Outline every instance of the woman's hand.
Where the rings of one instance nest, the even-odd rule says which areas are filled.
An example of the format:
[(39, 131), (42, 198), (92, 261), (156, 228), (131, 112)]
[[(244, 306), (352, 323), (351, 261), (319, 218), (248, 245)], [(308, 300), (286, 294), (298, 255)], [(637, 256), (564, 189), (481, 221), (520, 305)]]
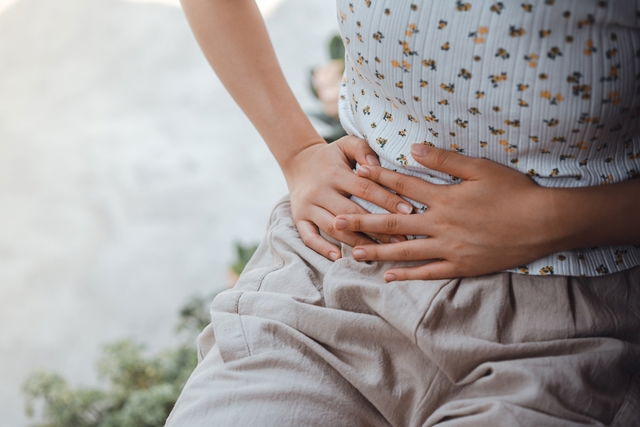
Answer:
[[(346, 136), (330, 144), (320, 142), (309, 146), (298, 153), (282, 167), (289, 187), (293, 218), (300, 235), (305, 244), (315, 251), (332, 260), (342, 257), (340, 248), (322, 237), (318, 229), (337, 240), (352, 246), (361, 245), (376, 245), (373, 240), (361, 233), (347, 230), (337, 230), (334, 226), (335, 214), (361, 214), (367, 211), (348, 198), (353, 195), (369, 201), (393, 213), (408, 214), (412, 212), (412, 206), (403, 199), (367, 178), (357, 176), (353, 171), (354, 164), (376, 166), (380, 164), (375, 153), (364, 140), (353, 136)], [(407, 240), (402, 236), (395, 236), (391, 233), (380, 235), (375, 233), (366, 233), (383, 242)]]
[(385, 280), (433, 279), (474, 276), (490, 273), (524, 264), (556, 250), (556, 240), (562, 234), (551, 222), (553, 207), (546, 203), (547, 192), (527, 176), (512, 169), (487, 160), (471, 158), (453, 152), (416, 144), (411, 154), (422, 165), (463, 179), (462, 183), (451, 185), (437, 185), (375, 166), (362, 167), (359, 171), (360, 176), (370, 179), (407, 197), (424, 203), (428, 208), (424, 213), (404, 216), (391, 214), (339, 215), (335, 222), (335, 228), (341, 231), (374, 233), (423, 235), (429, 238), (377, 245), (360, 245), (354, 248), (353, 255), (357, 260), (434, 260), (424, 265), (408, 268), (395, 268), (385, 272)]

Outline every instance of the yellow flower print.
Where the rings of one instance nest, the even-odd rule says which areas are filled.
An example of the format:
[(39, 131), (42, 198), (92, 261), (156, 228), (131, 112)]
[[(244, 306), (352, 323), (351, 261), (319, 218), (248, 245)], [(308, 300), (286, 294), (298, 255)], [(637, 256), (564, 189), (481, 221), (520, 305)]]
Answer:
[(405, 34), (408, 37), (410, 37), (419, 32), (419, 31), (416, 24), (409, 24), (406, 29)]
[(406, 72), (409, 72), (411, 68), (411, 63), (408, 63), (410, 62), (404, 60), (400, 61), (395, 60), (391, 60), (390, 62), (393, 68), (399, 68)]
[(417, 52), (411, 49), (408, 42), (406, 41), (399, 40), (399, 43), (402, 47), (403, 55), (408, 56), (418, 55), (417, 54)]
[(468, 11), (470, 10), (472, 6), (470, 3), (461, 1), (462, 0), (458, 0), (456, 3), (456, 10), (459, 11)]
[(543, 29), (539, 31), (539, 36), (540, 38), (544, 38), (548, 37), (551, 33), (552, 31), (549, 29)]
[(508, 153), (511, 153), (516, 151), (517, 147), (517, 145), (511, 144), (509, 144), (508, 140), (502, 139), (498, 141), (500, 146), (502, 146), (504, 151)]
[(468, 122), (467, 120), (464, 120), (458, 117), (458, 118), (455, 119), (454, 123), (458, 126), (462, 128), (467, 128)]
[(425, 120), (429, 122), (439, 122), (439, 120), (431, 110), (428, 115), (425, 115)]
[(441, 83), (440, 86), (440, 88), (449, 93), (454, 93), (455, 89), (455, 85), (452, 83), (447, 84), (443, 83)]
[(509, 36), (512, 37), (520, 37), (526, 34), (526, 32), (524, 28), (522, 27), (518, 27), (511, 25), (509, 29)]
[(597, 48), (594, 45), (593, 40), (590, 39), (586, 41), (585, 46), (586, 46), (584, 50), (583, 51), (584, 55), (589, 56), (593, 53), (597, 52)]
[(468, 34), (468, 37), (473, 38), (473, 42), (476, 44), (480, 44), (485, 43), (486, 39), (486, 36), (489, 30), (487, 26), (482, 26), (477, 29), (478, 30), (473, 31)]
[(466, 69), (465, 68), (461, 68), (457, 76), (463, 78), (464, 80), (468, 80), (472, 78), (472, 73)]
[(507, 80), (508, 76), (506, 72), (500, 72), (502, 73), (496, 75), (492, 74), (489, 77), (490, 80), (494, 88), (498, 87), (499, 83), (503, 82)]
[(505, 130), (496, 128), (492, 126), (488, 126), (488, 128), (491, 134), (494, 135), (502, 135), (506, 132)]
[(577, 24), (578, 29), (581, 29), (587, 26), (592, 26), (595, 21), (594, 15), (588, 14), (586, 19), (579, 20)]
[(423, 59), (421, 62), (422, 65), (427, 68), (434, 71), (438, 68), (436, 66), (436, 61), (432, 59)]
[(496, 2), (498, 3), (494, 3), (490, 8), (490, 11), (500, 15), (503, 9), (504, 9), (504, 5), (503, 2)]
[(553, 60), (554, 60), (559, 56), (563, 56), (561, 50), (556, 46), (552, 46), (547, 53), (547, 57)]
[(539, 274), (544, 275), (553, 275), (554, 273), (554, 267), (552, 266), (544, 266), (539, 270)]
[(464, 150), (459, 144), (455, 144), (455, 143), (450, 145), (451, 149), (457, 152), (462, 153), (464, 152)]
[(502, 48), (498, 48), (494, 56), (497, 57), (501, 58), (505, 60), (509, 58), (510, 56), (509, 52), (506, 49)]
[(538, 63), (539, 55), (535, 53), (531, 53), (527, 55), (524, 55), (524, 59), (528, 62), (529, 67), (533, 68), (537, 67)]

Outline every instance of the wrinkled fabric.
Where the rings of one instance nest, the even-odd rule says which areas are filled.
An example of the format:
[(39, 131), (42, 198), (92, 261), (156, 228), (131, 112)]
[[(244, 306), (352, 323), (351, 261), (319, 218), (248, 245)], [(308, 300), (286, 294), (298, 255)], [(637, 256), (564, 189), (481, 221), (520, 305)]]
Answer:
[(307, 426), (525, 426), (640, 425), (640, 268), (599, 277), (531, 276), (504, 272), (480, 277), (429, 281), (419, 280), (385, 283), (382, 274), (392, 265), (412, 265), (416, 262), (357, 262), (350, 256), (350, 247), (342, 244), (344, 257), (334, 263), (303, 245), (291, 218), (289, 201), (285, 197), (274, 208), (265, 237), (235, 287), (218, 295), (211, 304), (211, 323), (198, 338), (200, 360), (167, 422), (168, 427), (233, 426), (249, 425), (272, 426), (302, 425)]

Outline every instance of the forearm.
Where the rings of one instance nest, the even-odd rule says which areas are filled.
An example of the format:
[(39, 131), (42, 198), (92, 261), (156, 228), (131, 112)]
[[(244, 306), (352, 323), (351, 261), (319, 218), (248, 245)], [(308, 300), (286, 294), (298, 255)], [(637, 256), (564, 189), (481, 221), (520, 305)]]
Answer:
[(549, 231), (554, 237), (551, 238), (554, 249), (563, 250), (603, 246), (628, 245), (640, 245), (640, 180), (635, 179), (620, 183), (580, 188), (546, 189), (546, 203), (552, 208), (549, 212), (552, 217), (548, 224), (552, 224)]
[(283, 168), (292, 157), (303, 149), (313, 144), (324, 142), (321, 136), (316, 132), (291, 91), (280, 68), (263, 20), (254, 0), (180, 0), (193, 32), (208, 61), (225, 87), (259, 132), (278, 162)]

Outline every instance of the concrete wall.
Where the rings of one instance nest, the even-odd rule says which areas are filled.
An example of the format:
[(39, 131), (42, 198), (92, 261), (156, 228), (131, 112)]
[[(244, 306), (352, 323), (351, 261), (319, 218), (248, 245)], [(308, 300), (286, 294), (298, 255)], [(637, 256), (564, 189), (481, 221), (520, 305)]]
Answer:
[[(93, 364), (104, 342), (131, 336), (157, 349), (171, 344), (177, 309), (193, 293), (206, 293), (223, 286), (234, 239), (250, 242), (260, 239), (271, 205), (287, 191), (283, 178), (264, 144), (216, 79), (198, 49), (179, 8), (164, 3), (115, 0), (20, 0), (0, 11), (0, 338), (0, 412), (3, 426), (25, 426), (20, 388), (24, 376), (35, 369), (57, 370), (76, 384), (94, 384)], [(325, 60), (324, 43), (336, 29), (334, 3), (323, 0), (285, 0), (268, 15), (267, 23), (287, 78), (307, 111), (319, 108), (306, 89), (308, 68)]]

